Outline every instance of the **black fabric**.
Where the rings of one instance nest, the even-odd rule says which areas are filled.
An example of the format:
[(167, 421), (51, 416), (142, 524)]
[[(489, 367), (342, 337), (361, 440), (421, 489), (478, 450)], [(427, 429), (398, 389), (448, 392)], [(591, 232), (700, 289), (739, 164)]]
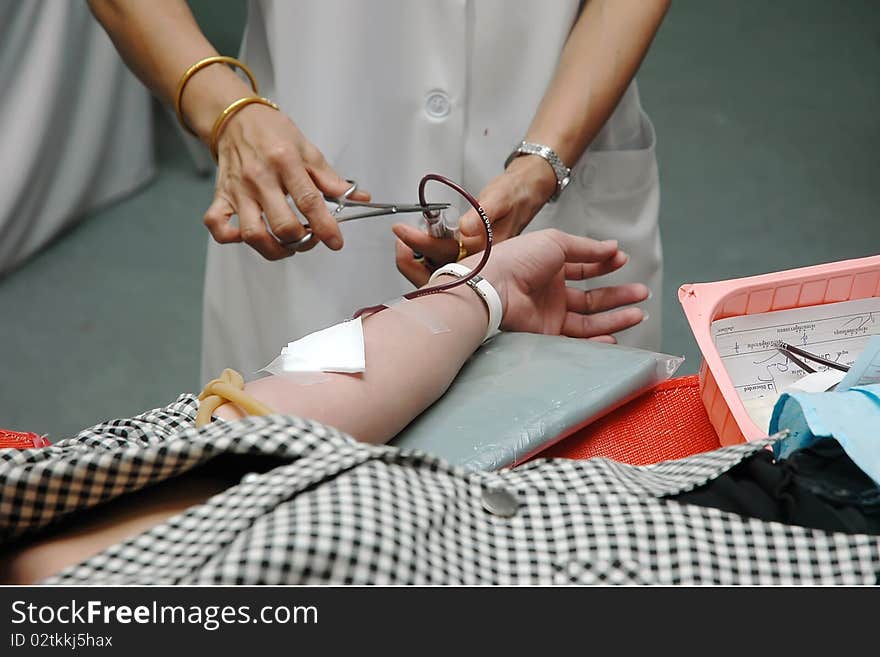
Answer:
[(775, 462), (770, 451), (762, 450), (715, 479), (693, 490), (669, 497), (679, 502), (715, 508), (767, 521), (776, 521), (810, 528), (851, 533), (880, 534), (880, 488), (853, 463), (836, 440), (828, 438), (792, 454), (789, 458)]

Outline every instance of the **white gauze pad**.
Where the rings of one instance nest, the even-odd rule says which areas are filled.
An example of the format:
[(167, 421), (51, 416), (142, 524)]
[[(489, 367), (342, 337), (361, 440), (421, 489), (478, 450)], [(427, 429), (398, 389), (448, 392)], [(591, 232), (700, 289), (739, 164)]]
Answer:
[(298, 372), (329, 372), (356, 373), (365, 371), (365, 350), (362, 321), (360, 317), (315, 332), (288, 344), (281, 352), (278, 357), (262, 370), (275, 374)]

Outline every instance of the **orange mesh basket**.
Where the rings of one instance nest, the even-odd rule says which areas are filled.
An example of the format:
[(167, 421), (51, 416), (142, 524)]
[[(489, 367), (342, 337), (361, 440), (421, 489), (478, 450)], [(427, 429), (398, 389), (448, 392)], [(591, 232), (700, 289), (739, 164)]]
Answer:
[(559, 457), (577, 459), (603, 457), (635, 465), (643, 465), (686, 457), (698, 453), (717, 449), (721, 446), (717, 435), (710, 422), (700, 395), (699, 376), (693, 375), (675, 378), (659, 384), (649, 391), (538, 454), (535, 458), (548, 458)]
[[(538, 454), (535, 458), (549, 458), (558, 457), (576, 459), (604, 457), (636, 465), (642, 465), (680, 458), (721, 447), (718, 438), (710, 422), (700, 396), (698, 375), (692, 375), (668, 380)], [(44, 447), (50, 444), (46, 438), (37, 434), (0, 429), (0, 448), (27, 449)]]
[(20, 432), (3, 429), (0, 429), (0, 449), (28, 449), (45, 447), (50, 444), (46, 438), (37, 434), (28, 432)]

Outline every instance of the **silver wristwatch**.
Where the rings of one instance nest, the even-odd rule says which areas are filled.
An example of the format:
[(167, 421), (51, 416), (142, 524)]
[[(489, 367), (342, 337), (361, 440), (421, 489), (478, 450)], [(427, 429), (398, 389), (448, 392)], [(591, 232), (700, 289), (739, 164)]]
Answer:
[(504, 166), (505, 170), (512, 160), (521, 155), (526, 154), (530, 154), (539, 156), (546, 160), (552, 167), (557, 179), (557, 187), (555, 192), (549, 200), (552, 202), (557, 200), (561, 193), (570, 182), (571, 169), (565, 165), (556, 153), (549, 147), (545, 145), (524, 141), (522, 141), (518, 146), (508, 157), (505, 162)]

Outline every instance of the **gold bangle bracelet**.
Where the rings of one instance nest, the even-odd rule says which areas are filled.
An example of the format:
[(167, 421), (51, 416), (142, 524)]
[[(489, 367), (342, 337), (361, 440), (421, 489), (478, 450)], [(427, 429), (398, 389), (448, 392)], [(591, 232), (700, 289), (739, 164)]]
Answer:
[(258, 85), (254, 76), (250, 68), (236, 58), (225, 56), (212, 56), (203, 59), (197, 62), (187, 69), (181, 77), (176, 89), (174, 106), (177, 119), (182, 127), (191, 133), (195, 134), (193, 130), (187, 125), (183, 117), (181, 104), (184, 90), (191, 77), (204, 68), (211, 65), (219, 63), (224, 63), (242, 70), (247, 76), (250, 82), (254, 94), (258, 94)]
[(211, 131), (209, 147), (215, 161), (218, 159), (218, 142), (223, 128), (228, 120), (236, 113), (248, 105), (253, 104), (262, 104), (278, 110), (279, 106), (267, 98), (254, 96), (240, 98), (233, 102), (225, 109), (221, 113), (216, 119)]

